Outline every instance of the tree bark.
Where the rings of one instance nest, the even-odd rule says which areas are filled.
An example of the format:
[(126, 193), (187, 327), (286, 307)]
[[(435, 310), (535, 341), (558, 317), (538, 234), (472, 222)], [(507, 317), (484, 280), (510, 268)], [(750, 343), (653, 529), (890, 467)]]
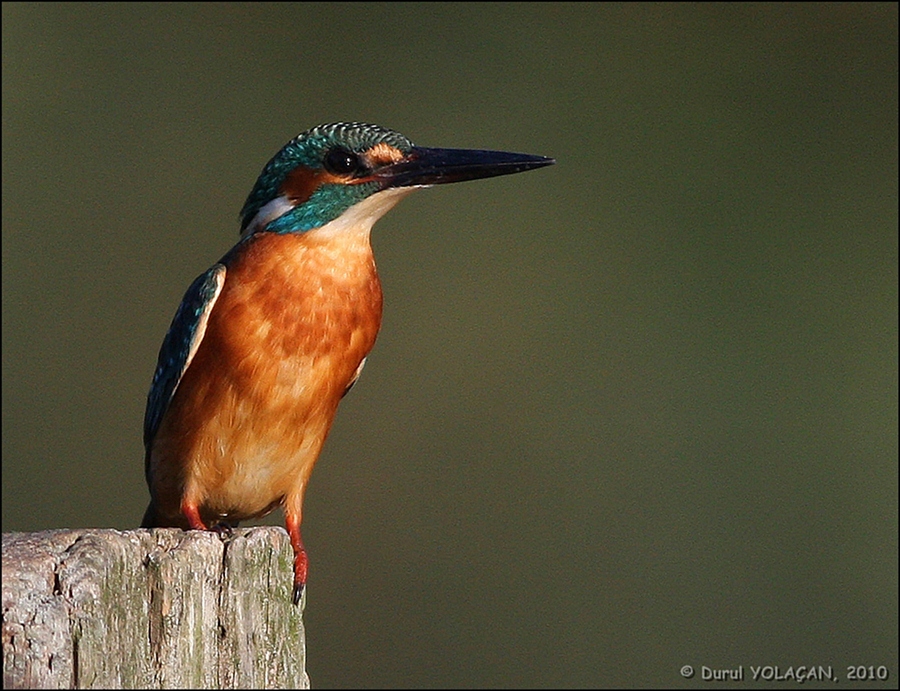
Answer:
[(36, 533), (5, 533), (2, 539), (2, 640), (4, 688), (310, 688), (305, 668), (305, 640), (301, 608), (291, 605), (293, 554), (286, 533), (278, 527), (239, 528), (230, 537), (208, 532), (168, 529), (120, 531), (104, 529), (47, 531)]

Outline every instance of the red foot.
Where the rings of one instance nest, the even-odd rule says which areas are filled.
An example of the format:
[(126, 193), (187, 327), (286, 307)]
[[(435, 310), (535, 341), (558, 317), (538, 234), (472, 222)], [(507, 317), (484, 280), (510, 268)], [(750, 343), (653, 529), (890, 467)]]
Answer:
[(299, 604), (307, 580), (308, 564), (307, 554), (303, 545), (300, 530), (300, 521), (295, 517), (289, 514), (285, 518), (286, 528), (290, 537), (291, 544), (294, 552), (294, 584), (293, 588), (292, 601), (295, 605)]
[(200, 517), (197, 505), (186, 501), (183, 501), (180, 507), (181, 512), (186, 518), (191, 529), (196, 530), (209, 530), (203, 522)]

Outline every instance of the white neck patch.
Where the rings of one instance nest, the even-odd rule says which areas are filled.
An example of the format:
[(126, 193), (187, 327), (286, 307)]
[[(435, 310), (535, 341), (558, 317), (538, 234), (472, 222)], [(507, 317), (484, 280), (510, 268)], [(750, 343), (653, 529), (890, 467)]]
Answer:
[(242, 237), (249, 235), (287, 213), (296, 207), (288, 197), (279, 196), (261, 207), (250, 223), (246, 227), (242, 233)]
[[(352, 230), (361, 231), (368, 234), (374, 224), (378, 220), (401, 200), (413, 191), (430, 185), (391, 188), (377, 192), (348, 208), (337, 218), (319, 227), (304, 231), (323, 236), (338, 234)], [(242, 237), (247, 236), (269, 224), (297, 207), (288, 197), (280, 196), (262, 206), (242, 233)]]

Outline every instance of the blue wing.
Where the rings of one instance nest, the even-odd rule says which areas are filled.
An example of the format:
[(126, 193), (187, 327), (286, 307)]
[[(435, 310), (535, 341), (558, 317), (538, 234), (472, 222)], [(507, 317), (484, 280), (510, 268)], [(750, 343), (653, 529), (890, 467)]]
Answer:
[(204, 335), (209, 316), (224, 284), (226, 268), (223, 264), (217, 264), (196, 279), (188, 289), (174, 317), (160, 349), (157, 365), (148, 397), (144, 423), (144, 442), (147, 453), (146, 460), (148, 464), (150, 447), (169, 404)]

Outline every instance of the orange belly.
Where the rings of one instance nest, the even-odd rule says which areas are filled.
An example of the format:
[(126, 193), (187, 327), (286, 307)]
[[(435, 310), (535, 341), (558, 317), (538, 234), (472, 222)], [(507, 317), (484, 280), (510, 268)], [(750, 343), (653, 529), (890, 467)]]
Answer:
[(375, 341), (381, 319), (382, 295), (367, 236), (319, 237), (312, 233), (279, 235), (267, 233), (254, 236), (228, 264), (224, 285), (209, 317), (206, 332), (165, 413), (150, 450), (151, 488), (159, 515), (172, 525), (186, 526), (179, 507), (186, 501), (198, 506), (204, 522), (236, 521), (264, 515), (280, 503), (288, 506), (299, 516), (305, 485), (330, 428), (340, 400)]

